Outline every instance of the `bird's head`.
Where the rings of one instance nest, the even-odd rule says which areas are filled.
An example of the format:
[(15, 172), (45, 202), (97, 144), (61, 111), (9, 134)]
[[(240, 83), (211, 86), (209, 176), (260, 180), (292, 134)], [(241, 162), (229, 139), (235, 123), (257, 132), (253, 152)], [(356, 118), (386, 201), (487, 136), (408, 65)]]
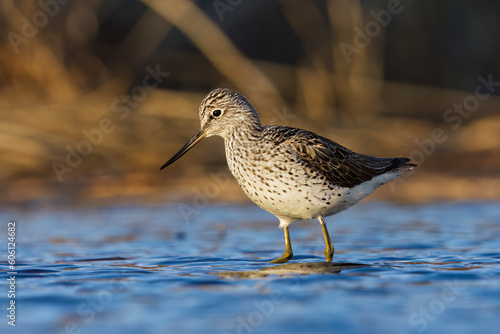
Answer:
[(256, 111), (251, 102), (244, 96), (232, 90), (225, 88), (218, 88), (211, 91), (203, 100), (200, 106), (199, 113), (201, 127), (181, 149), (168, 161), (160, 168), (163, 169), (178, 159), (205, 137), (216, 136), (227, 138), (234, 132), (249, 129), (250, 131), (261, 128), (260, 120)]

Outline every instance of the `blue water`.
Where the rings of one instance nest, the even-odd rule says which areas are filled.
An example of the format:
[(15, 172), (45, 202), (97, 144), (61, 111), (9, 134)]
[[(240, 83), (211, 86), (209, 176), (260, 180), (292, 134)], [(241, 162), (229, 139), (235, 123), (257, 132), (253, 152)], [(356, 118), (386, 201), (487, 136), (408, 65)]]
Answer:
[[(0, 213), (2, 244), (0, 298), (1, 308), (0, 333), (332, 333), (497, 333), (500, 323), (500, 203), (484, 202), (422, 205), (396, 205), (380, 203), (362, 203), (327, 220), (336, 251), (334, 262), (363, 264), (367, 266), (349, 267), (336, 273), (283, 274), (249, 278), (219, 275), (226, 272), (252, 271), (276, 266), (265, 262), (281, 255), (284, 247), (283, 236), (274, 217), (253, 205), (211, 205), (201, 210), (188, 206), (82, 209), (65, 211), (7, 212)], [(292, 225), (290, 230), (295, 257), (290, 263), (315, 263), (323, 261), (323, 237), (318, 222), (300, 222)], [(17, 219), (16, 328), (7, 325), (8, 286), (5, 279), (7, 268), (7, 221)]]

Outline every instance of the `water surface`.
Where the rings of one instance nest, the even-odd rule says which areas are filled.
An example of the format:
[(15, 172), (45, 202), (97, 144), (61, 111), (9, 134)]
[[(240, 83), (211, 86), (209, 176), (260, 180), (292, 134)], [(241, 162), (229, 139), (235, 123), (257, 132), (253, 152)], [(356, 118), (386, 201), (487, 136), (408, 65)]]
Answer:
[[(496, 333), (500, 323), (500, 205), (496, 202), (420, 205), (396, 205), (380, 203), (362, 203), (347, 211), (326, 219), (336, 251), (333, 265), (322, 265), (324, 244), (318, 221), (293, 224), (290, 230), (295, 257), (289, 264), (281, 267), (266, 262), (281, 255), (284, 249), (283, 234), (273, 216), (252, 205), (212, 205), (202, 210), (179, 204), (159, 207), (108, 208), (26, 213), (3, 212), (0, 216), (5, 223), (0, 235), (6, 240), (6, 222), (12, 219), (17, 220), (17, 277), (16, 294), (17, 316), (15, 329), (7, 325), (6, 312), (8, 286), (2, 278), (0, 298), (3, 311), (0, 333), (306, 333)], [(7, 270), (6, 241), (0, 267), (4, 276)], [(236, 275), (241, 272), (258, 272), (258, 275)]]

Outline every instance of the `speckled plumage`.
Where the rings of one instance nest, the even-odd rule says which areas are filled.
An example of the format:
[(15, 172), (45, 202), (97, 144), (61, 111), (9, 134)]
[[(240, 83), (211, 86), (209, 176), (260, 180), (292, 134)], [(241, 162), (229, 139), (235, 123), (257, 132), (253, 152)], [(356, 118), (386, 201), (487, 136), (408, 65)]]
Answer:
[[(280, 221), (280, 227), (285, 228), (288, 255), (276, 260), (278, 262), (286, 262), (292, 256), (288, 233), (288, 225), (295, 220), (318, 218), (323, 226), (327, 247), (333, 257), (333, 250), (323, 218), (346, 209), (370, 194), (378, 187), (411, 170), (415, 165), (408, 163), (409, 159), (403, 158), (377, 158), (356, 153), (330, 140), (305, 130), (281, 126), (261, 126), (260, 119), (253, 105), (243, 96), (229, 89), (215, 89), (207, 95), (201, 104), (199, 112), (200, 116), (201, 128), (181, 150), (161, 168), (166, 167), (185, 153), (205, 136), (217, 135), (224, 138), (227, 162), (231, 172), (247, 196), (260, 207), (278, 217)], [(328, 256), (325, 249), (325, 256), (331, 261)]]

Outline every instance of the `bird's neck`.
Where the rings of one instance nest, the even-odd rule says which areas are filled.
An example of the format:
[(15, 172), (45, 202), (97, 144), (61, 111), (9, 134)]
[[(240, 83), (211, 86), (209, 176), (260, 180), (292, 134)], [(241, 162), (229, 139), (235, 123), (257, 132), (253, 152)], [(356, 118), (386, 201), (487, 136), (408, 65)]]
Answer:
[(263, 127), (262, 127), (259, 119), (254, 119), (247, 121), (243, 122), (229, 129), (227, 137), (225, 139), (230, 142), (240, 142), (240, 143), (252, 141), (259, 140), (262, 134)]
[(243, 169), (247, 164), (241, 162), (250, 161), (254, 158), (262, 143), (261, 139), (263, 135), (263, 128), (261, 127), (259, 122), (252, 125), (248, 124), (239, 127), (228, 133), (228, 136), (224, 137), (226, 157), (229, 169), (240, 185), (244, 184), (245, 174)]

